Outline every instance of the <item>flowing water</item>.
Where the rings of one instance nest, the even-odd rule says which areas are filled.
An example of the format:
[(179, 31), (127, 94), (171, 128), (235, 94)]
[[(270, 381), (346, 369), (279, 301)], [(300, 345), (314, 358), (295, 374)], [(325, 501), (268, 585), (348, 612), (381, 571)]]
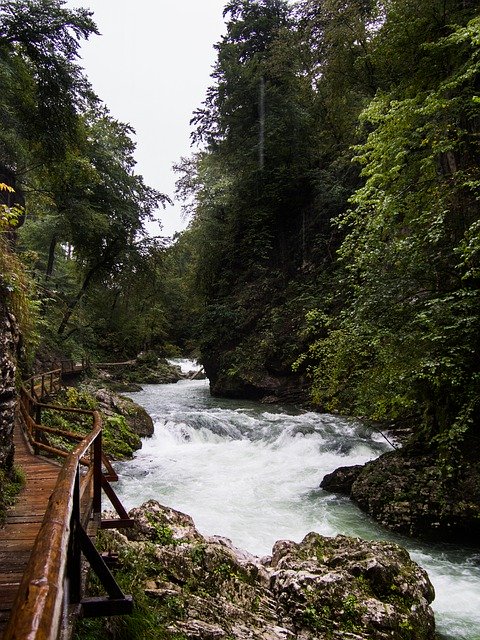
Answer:
[(300, 541), (309, 530), (332, 536), (339, 533), (371, 539), (390, 539), (407, 547), (414, 559), (427, 570), (436, 591), (434, 605), (438, 631), (442, 640), (480, 640), (480, 553), (445, 545), (426, 545), (388, 533), (370, 520), (347, 499), (324, 492), (317, 487), (323, 476), (340, 466), (364, 463), (391, 448), (380, 434), (372, 434), (360, 423), (335, 416), (249, 402), (210, 398), (207, 381), (181, 381), (170, 385), (146, 385), (142, 392), (131, 394), (132, 398), (147, 409), (156, 424), (154, 437), (145, 439), (134, 460), (116, 465), (121, 476), (117, 489), (126, 507), (131, 508), (151, 498), (191, 515), (202, 534), (227, 536), (238, 546), (258, 555), (269, 555), (273, 543), (280, 538)]

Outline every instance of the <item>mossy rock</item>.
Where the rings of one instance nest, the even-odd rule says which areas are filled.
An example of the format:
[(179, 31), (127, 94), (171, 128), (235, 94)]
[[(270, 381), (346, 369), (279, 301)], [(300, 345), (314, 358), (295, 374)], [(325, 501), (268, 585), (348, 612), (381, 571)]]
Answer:
[[(134, 452), (142, 446), (140, 437), (130, 426), (126, 417), (109, 402), (108, 406), (101, 402), (101, 399), (92, 393), (90, 388), (79, 388), (70, 387), (61, 391), (55, 398), (55, 404), (68, 407), (84, 409), (89, 411), (98, 410), (102, 418), (103, 430), (102, 444), (105, 453), (111, 460), (128, 459), (133, 457)], [(60, 430), (70, 431), (85, 436), (92, 428), (92, 422), (90, 416), (84, 416), (58, 411), (47, 410), (42, 412), (42, 423)], [(53, 444), (61, 448), (73, 448), (72, 443), (60, 437), (46, 434), (46, 438)]]
[(339, 475), (353, 480), (349, 489), (351, 497), (364, 511), (388, 529), (406, 535), (428, 540), (473, 544), (477, 545), (480, 534), (480, 463), (477, 459), (460, 461), (454, 474), (448, 473), (440, 455), (434, 449), (428, 452), (408, 447), (389, 452), (366, 464), (359, 470), (356, 466), (349, 475), (343, 467), (324, 479), (321, 486), (328, 490), (339, 491), (336, 480)]
[[(135, 527), (125, 530), (126, 536), (114, 531), (101, 533), (104, 547), (117, 552), (121, 560), (121, 568), (117, 576), (125, 591), (134, 594), (147, 619), (157, 618), (158, 637), (174, 638), (184, 637), (199, 640), (224, 639), (249, 640), (253, 638), (319, 640), (435, 640), (433, 612), (429, 606), (435, 594), (426, 572), (415, 564), (404, 549), (392, 543), (365, 541), (344, 536), (328, 538), (315, 533), (308, 534), (302, 542), (279, 541), (273, 548), (272, 556), (259, 558), (234, 546), (228, 539), (216, 536), (206, 537), (199, 533), (191, 517), (151, 500), (128, 514), (136, 521)], [(128, 621), (122, 619), (123, 631), (113, 634), (113, 638), (138, 637), (127, 634)]]

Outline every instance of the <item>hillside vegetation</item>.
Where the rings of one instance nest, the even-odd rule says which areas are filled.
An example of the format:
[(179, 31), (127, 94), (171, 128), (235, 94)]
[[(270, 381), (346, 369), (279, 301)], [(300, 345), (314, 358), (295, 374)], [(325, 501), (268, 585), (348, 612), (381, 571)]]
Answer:
[(193, 278), (204, 308), (199, 333), (201, 351), (215, 394), (244, 396), (309, 397), (314, 406), (379, 421), (414, 424), (418, 436), (448, 452), (476, 443), (479, 414), (479, 144), (479, 64), (480, 20), (477, 3), (457, 0), (323, 1), (304, 0), (293, 4), (278, 0), (236, 1), (226, 4), (227, 32), (217, 47), (218, 57), (205, 103), (193, 115), (194, 137), (204, 142), (203, 150), (179, 164), (179, 187), (194, 215), (183, 242), (193, 248)]

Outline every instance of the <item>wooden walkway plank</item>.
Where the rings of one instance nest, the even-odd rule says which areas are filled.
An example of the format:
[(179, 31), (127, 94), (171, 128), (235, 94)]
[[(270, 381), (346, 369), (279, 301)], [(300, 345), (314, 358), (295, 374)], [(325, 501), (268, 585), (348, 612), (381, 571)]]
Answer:
[(34, 456), (29, 449), (19, 425), (17, 424), (14, 435), (15, 455), (15, 464), (22, 469), (26, 478), (25, 485), (18, 497), (16, 504), (8, 511), (5, 524), (0, 530), (0, 639), (7, 623), (13, 602), (17, 593), (19, 585), (29, 559), (33, 545), (41, 525), (49, 499), (57, 480), (59, 472), (61, 467), (56, 463)]

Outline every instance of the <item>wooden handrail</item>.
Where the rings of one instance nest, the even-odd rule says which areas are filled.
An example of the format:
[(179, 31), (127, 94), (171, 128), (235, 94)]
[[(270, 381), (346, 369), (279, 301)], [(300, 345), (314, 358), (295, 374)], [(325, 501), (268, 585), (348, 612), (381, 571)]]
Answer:
[(105, 368), (119, 366), (128, 366), (136, 364), (137, 361), (135, 359), (121, 362), (96, 362), (94, 366), (100, 368)]
[(81, 459), (101, 432), (101, 424), (98, 420), (96, 427), (76, 448), (69, 456), (60, 472), (56, 486), (50, 498), (48, 506), (17, 595), (7, 629), (2, 639), (8, 640), (33, 638), (55, 640), (60, 636), (64, 603), (66, 599), (65, 588), (65, 579), (67, 563), (68, 542), (70, 537), (75, 487), (78, 467)]
[[(27, 425), (28, 436), (33, 445), (66, 458), (51, 496), (38, 534), (15, 600), (3, 640), (59, 640), (63, 635), (67, 609), (71, 604), (85, 616), (116, 615), (131, 613), (133, 605), (132, 598), (123, 593), (88, 536), (84, 527), (92, 516), (99, 525), (110, 528), (114, 526), (129, 526), (133, 523), (107, 480), (116, 479), (116, 474), (102, 451), (102, 426), (100, 414), (96, 411), (76, 410), (60, 406), (43, 404), (34, 397), (36, 385), (40, 384), (42, 393), (51, 393), (54, 385), (56, 372), (49, 372), (26, 382), (22, 387), (20, 398), (21, 413)], [(92, 416), (92, 430), (84, 437), (59, 430), (54, 431), (80, 441), (72, 452), (67, 452), (36, 441), (33, 437), (33, 428), (50, 432), (51, 428), (37, 423), (36, 419), (40, 414), (39, 407), (57, 411), (87, 414)], [(106, 590), (108, 597), (98, 598), (82, 598), (81, 559), (82, 553)], [(103, 489), (121, 518), (101, 522), (101, 493)], [(87, 464), (90, 468), (89, 472), (81, 474), (80, 469), (82, 464)], [(48, 392), (44, 381), (48, 378), (50, 382)], [(107, 474), (103, 474), (102, 463), (107, 470)]]

